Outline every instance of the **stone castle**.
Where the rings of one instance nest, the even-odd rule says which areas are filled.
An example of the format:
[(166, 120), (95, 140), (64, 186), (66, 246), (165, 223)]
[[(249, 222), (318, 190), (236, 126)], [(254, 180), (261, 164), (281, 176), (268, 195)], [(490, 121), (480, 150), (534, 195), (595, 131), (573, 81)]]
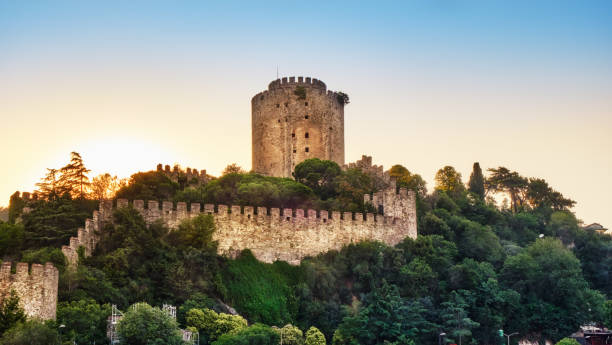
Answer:
[[(332, 250), (337, 250), (348, 244), (366, 240), (380, 241), (393, 246), (407, 237), (417, 238), (416, 200), (414, 192), (401, 188), (397, 190), (395, 182), (381, 166), (372, 165), (372, 158), (367, 156), (356, 162), (344, 166), (344, 103), (338, 93), (327, 91), (324, 83), (316, 79), (290, 77), (271, 82), (268, 89), (252, 98), (253, 171), (270, 176), (290, 177), (296, 164), (308, 158), (317, 158), (335, 161), (345, 169), (359, 168), (377, 181), (380, 190), (372, 195), (364, 194), (364, 203), (372, 204), (378, 213), (357, 213), (317, 210), (267, 208), (259, 206), (233, 206), (177, 202), (150, 200), (138, 200), (130, 201), (122, 199), (101, 201), (99, 207), (78, 231), (61, 249), (69, 264), (69, 270), (78, 266), (79, 252), (86, 256), (92, 255), (105, 224), (111, 222), (114, 209), (131, 206), (139, 212), (148, 224), (160, 219), (174, 230), (182, 220), (208, 213), (214, 218), (216, 229), (212, 239), (218, 242), (218, 253), (232, 257), (244, 249), (250, 249), (258, 260), (269, 263), (279, 260), (298, 265), (303, 258)], [(28, 275), (28, 264), (18, 263), (16, 274), (11, 274), (11, 263), (4, 263), (0, 276), (0, 301), (14, 289), (21, 298), (21, 304), (29, 315), (46, 319), (55, 318), (55, 308), (57, 303), (58, 273), (52, 264), (33, 265)], [(181, 180), (204, 184), (210, 179), (205, 170), (173, 168), (159, 164), (156, 171), (165, 174), (175, 182)], [(31, 196), (24, 193), (24, 199)]]
[(317, 158), (334, 161), (342, 166), (344, 162), (344, 104), (339, 94), (326, 89), (325, 83), (313, 78), (292, 77), (274, 80), (270, 83), (267, 91), (259, 93), (252, 98), (252, 170), (258, 173), (270, 176), (291, 177), (295, 165), (309, 158)]

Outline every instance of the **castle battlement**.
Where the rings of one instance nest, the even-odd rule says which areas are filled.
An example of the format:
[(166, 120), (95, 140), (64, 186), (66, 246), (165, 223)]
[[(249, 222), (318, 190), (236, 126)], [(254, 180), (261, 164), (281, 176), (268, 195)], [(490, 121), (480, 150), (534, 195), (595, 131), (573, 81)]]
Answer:
[(203, 214), (211, 214), (214, 218), (216, 230), (212, 238), (218, 242), (218, 250), (220, 254), (232, 256), (244, 249), (250, 249), (259, 260), (266, 262), (281, 260), (297, 265), (305, 256), (312, 256), (334, 249), (338, 249), (347, 244), (364, 240), (377, 240), (393, 246), (406, 237), (416, 238), (416, 208), (414, 192), (401, 188), (398, 194), (393, 183), (390, 188), (371, 195), (364, 195), (364, 202), (372, 204), (381, 214), (369, 213), (357, 213), (308, 209), (272, 208), (257, 206), (221, 205), (164, 201), (148, 200), (137, 200), (117, 199), (115, 209), (109, 201), (100, 204), (100, 214), (110, 214), (117, 208), (132, 207), (142, 215), (148, 225), (161, 219), (170, 229), (176, 229), (182, 221)]
[(170, 164), (165, 166), (160, 163), (157, 167), (156, 171), (165, 173), (169, 178), (175, 182), (178, 182), (179, 177), (183, 176), (189, 181), (195, 178), (196, 179), (201, 182), (204, 183), (208, 182), (208, 177), (206, 169), (199, 170), (194, 168), (193, 169), (189, 167), (182, 169), (179, 165), (175, 165), (171, 168)]
[(268, 89), (259, 93), (252, 97), (252, 103), (264, 100), (270, 97), (276, 98), (280, 96), (284, 96), (288, 93), (292, 94), (297, 86), (301, 86), (305, 88), (308, 95), (308, 90), (315, 91), (320, 95), (326, 95), (329, 101), (337, 102), (337, 92), (331, 90), (327, 90), (326, 84), (319, 79), (307, 77), (282, 77), (284, 78), (274, 80), (269, 84)]
[(38, 317), (44, 319), (55, 319), (56, 315), (57, 295), (58, 289), (59, 273), (56, 267), (51, 263), (46, 263), (45, 265), (35, 264), (30, 265), (22, 262), (16, 264), (15, 274), (11, 272), (12, 268), (12, 262), (3, 262), (0, 268), (0, 302), (9, 296), (11, 291), (14, 290), (20, 298), (20, 305), (28, 317)]

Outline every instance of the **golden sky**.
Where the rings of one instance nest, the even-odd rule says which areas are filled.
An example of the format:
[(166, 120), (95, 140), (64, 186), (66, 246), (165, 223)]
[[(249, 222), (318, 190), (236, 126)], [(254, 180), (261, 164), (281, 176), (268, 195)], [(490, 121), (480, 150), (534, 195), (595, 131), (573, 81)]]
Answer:
[(285, 4), (265, 9), (232, 3), (211, 8), (198, 3), (180, 2), (176, 6), (111, 3), (107, 6), (73, 3), (58, 5), (39, 1), (36, 5), (1, 4), (0, 9), (0, 138), (3, 156), (0, 174), (0, 205), (6, 205), (13, 191), (31, 191), (47, 169), (60, 167), (68, 161), (70, 151), (79, 151), (94, 174), (108, 172), (126, 177), (135, 172), (153, 169), (160, 163), (205, 169), (215, 175), (233, 161), (246, 168), (251, 167), (250, 99), (276, 77), (277, 66), (281, 76), (310, 76), (324, 80), (330, 89), (348, 92), (352, 102), (345, 108), (345, 141), (347, 161), (355, 161), (365, 153), (387, 168), (399, 163), (427, 179), (431, 191), (436, 170), (446, 165), (453, 165), (468, 179), (473, 162), (478, 160), (484, 169), (503, 165), (528, 177), (544, 177), (554, 189), (577, 201), (576, 215), (585, 221), (612, 226), (609, 198), (612, 191), (612, 35), (609, 5), (595, 1), (589, 9), (576, 4), (566, 10), (544, 2), (535, 7), (524, 1), (510, 7), (483, 4), (445, 7), (390, 4), (368, 9)]

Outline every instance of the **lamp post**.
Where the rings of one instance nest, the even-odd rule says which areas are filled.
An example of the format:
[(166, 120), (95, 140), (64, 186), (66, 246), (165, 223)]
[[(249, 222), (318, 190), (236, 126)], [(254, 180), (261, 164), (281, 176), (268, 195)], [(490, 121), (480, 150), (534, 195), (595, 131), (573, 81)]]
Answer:
[(60, 324), (58, 328), (59, 328), (59, 341), (60, 345), (62, 344), (62, 340), (61, 336), (62, 328), (63, 328), (67, 327), (63, 324)]
[(442, 345), (442, 337), (443, 337), (447, 334), (443, 332), (439, 334), (439, 340), (438, 345)]
[(519, 333), (517, 332), (515, 332), (508, 335), (506, 334), (503, 335), (507, 337), (507, 345), (510, 345), (510, 337), (514, 335), (518, 335)]

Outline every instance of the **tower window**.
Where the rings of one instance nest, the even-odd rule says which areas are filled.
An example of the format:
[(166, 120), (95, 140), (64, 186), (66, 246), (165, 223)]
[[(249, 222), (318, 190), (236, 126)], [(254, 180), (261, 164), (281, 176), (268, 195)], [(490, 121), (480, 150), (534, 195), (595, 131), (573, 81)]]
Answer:
[(309, 115), (305, 115), (305, 119), (309, 119)]
[(329, 130), (332, 130), (332, 127), (329, 127)]
[(307, 131), (305, 134), (305, 138), (309, 138), (309, 134)]
[(280, 106), (280, 104), (276, 104), (276, 107), (279, 108)]
[(263, 94), (261, 97), (260, 95), (260, 100), (263, 100), (264, 98)]
[(295, 137), (295, 133), (292, 133), (292, 137)]
[(307, 146), (305, 149), (305, 152), (309, 152), (309, 148)]
[(288, 102), (284, 103), (285, 107), (288, 107), (288, 103), (286, 103)]
[[(308, 102), (305, 102), (305, 106), (308, 106)], [(262, 97), (263, 99), (263, 96)]]
[(293, 149), (293, 153), (296, 153), (296, 149)]
[(278, 122), (279, 123), (282, 121), (279, 119)]

